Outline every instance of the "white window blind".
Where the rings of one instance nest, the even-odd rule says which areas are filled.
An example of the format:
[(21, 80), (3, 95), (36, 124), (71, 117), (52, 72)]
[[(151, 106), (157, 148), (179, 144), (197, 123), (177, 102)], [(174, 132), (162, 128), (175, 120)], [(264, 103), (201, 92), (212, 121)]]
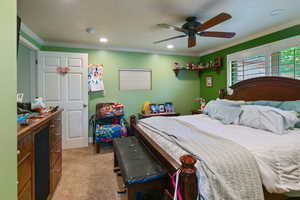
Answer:
[(231, 83), (234, 84), (243, 80), (244, 80), (257, 77), (265, 76), (266, 74), (266, 60), (265, 56), (253, 56), (255, 57), (250, 57), (240, 60), (235, 60), (231, 61)]
[(271, 72), (272, 76), (279, 76), (291, 78), (300, 79), (300, 47), (295, 47), (297, 48), (290, 48), (280, 51), (272, 53), (271, 58)]
[(152, 71), (147, 69), (120, 69), (119, 72), (119, 86), (120, 90), (151, 90), (152, 80)]

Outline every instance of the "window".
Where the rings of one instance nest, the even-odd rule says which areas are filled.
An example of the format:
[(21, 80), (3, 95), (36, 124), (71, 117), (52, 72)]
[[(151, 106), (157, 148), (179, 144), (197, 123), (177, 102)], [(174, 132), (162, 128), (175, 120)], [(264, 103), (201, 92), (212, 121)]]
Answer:
[(265, 76), (276, 76), (292, 78), (300, 80), (300, 36), (293, 37), (268, 44), (232, 54), (227, 56), (228, 64), (227, 74), (228, 86), (235, 84), (239, 82), (247, 79)]
[(152, 72), (151, 70), (143, 69), (120, 69), (119, 72), (119, 84), (120, 90), (151, 90), (152, 78)]
[(263, 56), (256, 56), (254, 57), (249, 57), (242, 60), (236, 60), (231, 62), (231, 83), (234, 84), (240, 81), (248, 79), (258, 77), (267, 75), (266, 74), (266, 68), (265, 57)]
[(276, 52), (272, 53), (271, 58), (271, 72), (272, 76), (281, 76), (291, 78), (300, 79), (300, 47), (296, 47), (294, 48), (290, 48)]

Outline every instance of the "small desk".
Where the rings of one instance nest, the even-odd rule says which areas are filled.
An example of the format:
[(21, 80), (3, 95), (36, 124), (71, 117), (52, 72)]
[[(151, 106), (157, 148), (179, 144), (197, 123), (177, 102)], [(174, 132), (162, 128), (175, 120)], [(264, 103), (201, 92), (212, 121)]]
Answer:
[(148, 114), (139, 113), (139, 119), (147, 118), (155, 116), (168, 116), (166, 117), (174, 116), (178, 116), (181, 114), (179, 113), (174, 112), (171, 112), (167, 113), (162, 113)]
[(197, 114), (203, 114), (203, 112), (199, 110), (192, 110), (192, 115)]

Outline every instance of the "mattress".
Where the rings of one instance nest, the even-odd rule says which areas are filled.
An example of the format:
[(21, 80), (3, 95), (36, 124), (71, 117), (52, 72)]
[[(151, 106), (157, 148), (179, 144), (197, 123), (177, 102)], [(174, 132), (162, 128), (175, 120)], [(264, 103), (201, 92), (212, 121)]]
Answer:
[[(291, 193), (295, 196), (299, 195), (293, 191), (300, 191), (300, 129), (290, 130), (286, 135), (278, 135), (262, 130), (236, 125), (223, 125), (220, 121), (212, 119), (205, 115), (189, 115), (185, 116), (180, 116), (175, 118), (191, 124), (198, 129), (209, 133), (232, 141), (242, 146), (251, 152), (257, 162), (263, 183), (268, 192), (273, 193)], [(147, 134), (151, 137), (167, 152), (175, 159), (179, 160), (179, 157), (185, 153), (182, 149), (171, 144), (160, 136), (141, 126), (140, 126), (145, 132)]]

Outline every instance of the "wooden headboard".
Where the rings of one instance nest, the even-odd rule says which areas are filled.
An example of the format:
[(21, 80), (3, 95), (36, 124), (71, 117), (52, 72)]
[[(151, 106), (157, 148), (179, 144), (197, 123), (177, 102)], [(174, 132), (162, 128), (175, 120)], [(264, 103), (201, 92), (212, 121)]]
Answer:
[(233, 95), (223, 95), (223, 98), (233, 100), (243, 100), (247, 101), (262, 100), (286, 101), (300, 100), (300, 80), (293, 79), (281, 77), (258, 77), (260, 78), (255, 78), (242, 81), (230, 87), (233, 91)]

